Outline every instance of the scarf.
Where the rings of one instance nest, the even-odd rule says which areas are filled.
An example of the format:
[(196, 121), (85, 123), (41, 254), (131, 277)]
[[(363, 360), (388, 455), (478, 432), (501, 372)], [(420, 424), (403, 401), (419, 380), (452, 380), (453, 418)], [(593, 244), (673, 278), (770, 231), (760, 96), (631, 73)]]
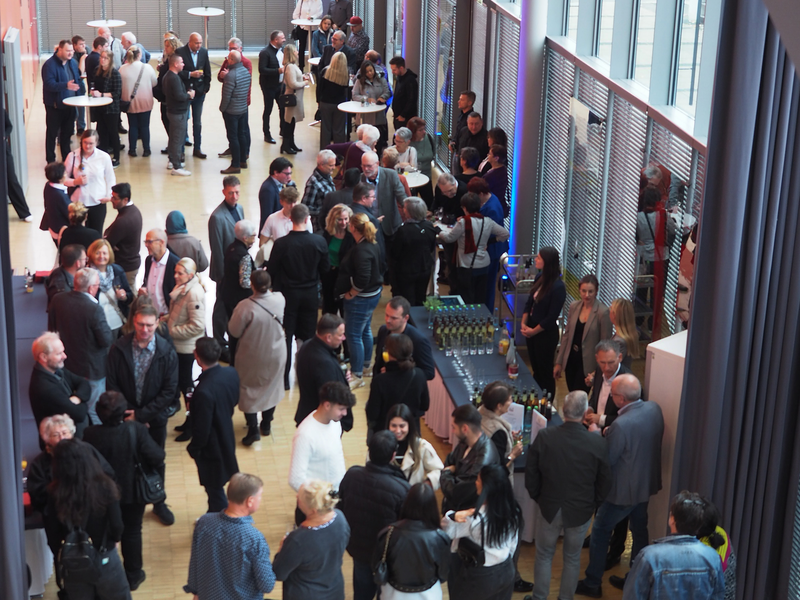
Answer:
[(188, 234), (188, 232), (183, 214), (179, 211), (175, 210), (170, 212), (167, 217), (166, 224), (166, 231), (168, 235), (179, 234)]
[(475, 242), (473, 230), (472, 218), (477, 218), (482, 220), (485, 217), (479, 213), (474, 213), (458, 218), (464, 220), (465, 231), (464, 254), (472, 254), (477, 252), (478, 248)]

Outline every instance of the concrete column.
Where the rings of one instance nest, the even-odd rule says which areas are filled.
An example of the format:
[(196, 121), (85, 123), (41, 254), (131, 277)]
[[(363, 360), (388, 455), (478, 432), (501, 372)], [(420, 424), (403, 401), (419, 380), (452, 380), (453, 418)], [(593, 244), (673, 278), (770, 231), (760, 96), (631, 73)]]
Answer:
[(531, 253), (533, 225), (538, 203), (542, 154), (542, 128), (544, 109), (545, 74), (544, 69), (548, 0), (527, 0), (521, 4), (521, 20), (518, 77), (518, 99), (516, 117), (514, 149), (515, 163), (510, 177), (511, 189), (511, 254)]

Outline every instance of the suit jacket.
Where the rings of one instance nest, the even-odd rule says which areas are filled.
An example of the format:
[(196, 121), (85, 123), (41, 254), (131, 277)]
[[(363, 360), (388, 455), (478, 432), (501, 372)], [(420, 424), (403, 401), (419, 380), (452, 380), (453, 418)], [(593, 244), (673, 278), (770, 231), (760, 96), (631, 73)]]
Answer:
[[(412, 358), (414, 359), (415, 365), (421, 369), (425, 374), (427, 380), (433, 380), (435, 376), (435, 365), (429, 340), (414, 326), (408, 323), (403, 333), (411, 339), (413, 346)], [(386, 339), (389, 334), (387, 327), (383, 324), (379, 330), (376, 340), (376, 346), (373, 372), (377, 374), (385, 364), (382, 354), (384, 349)]]
[[(355, 74), (360, 66), (357, 63), (357, 58), (354, 50), (345, 44), (339, 51), (343, 53), (346, 57), (350, 74)], [(318, 67), (320, 74), (323, 69), (329, 65), (333, 56), (336, 52), (332, 45), (325, 45), (323, 51)]]
[[(186, 84), (187, 89), (195, 89), (197, 95), (205, 94), (209, 91), (211, 82), (211, 71), (209, 58), (207, 49), (203, 47), (199, 49), (197, 58), (198, 64), (194, 66), (191, 50), (189, 49), (188, 44), (176, 49), (176, 53), (184, 59), (184, 67), (180, 77), (182, 81)], [(203, 77), (199, 79), (190, 78), (188, 74), (196, 70), (203, 70)]]
[[(305, 341), (297, 352), (295, 365), (300, 395), (294, 419), (298, 425), (312, 412), (319, 406), (319, 389), (327, 382), (334, 381), (347, 384), (346, 376), (340, 367), (334, 350), (329, 347), (316, 335), (309, 340)], [(341, 421), (343, 431), (350, 431), (353, 426), (352, 412), (349, 408), (347, 414)]]
[[(180, 259), (176, 254), (167, 249), (168, 256), (165, 273), (162, 284), (162, 290), (167, 308), (170, 304), (170, 292), (175, 288), (175, 278), (174, 273), (175, 267)], [(149, 254), (145, 260), (145, 271), (143, 285), (146, 287), (150, 271), (154, 258)]]
[(279, 70), (281, 66), (277, 58), (278, 49), (269, 44), (259, 53), (258, 65), (259, 75), (259, 83), (262, 90), (279, 87), (280, 85), (280, 75)]
[[(602, 388), (603, 376), (601, 368), (597, 367), (595, 371), (594, 380), (589, 401), (589, 405), (596, 413), (598, 405), (600, 392)], [(615, 404), (609, 395), (605, 408), (604, 414), (606, 415), (605, 428), (609, 427), (617, 417), (618, 410)], [(630, 374), (631, 370), (623, 364), (621, 364), (617, 374)]]
[(233, 411), (239, 400), (239, 377), (235, 368), (216, 365), (202, 372), (197, 386), (194, 391), (191, 402), (192, 418), (191, 423), (192, 439), (186, 450), (195, 460), (201, 485), (219, 488), (224, 487), (232, 475), (239, 471), (235, 451), (236, 442), (232, 422)]
[(501, 464), (501, 460), (494, 445), (489, 437), (481, 432), (481, 436), (472, 448), (468, 455), (464, 457), (467, 447), (466, 442), (459, 442), (445, 460), (445, 467), (455, 464), (456, 470), (443, 469), (441, 473), (440, 484), (443, 493), (442, 514), (446, 514), (447, 510), (458, 510), (473, 507), (478, 497), (475, 483), (482, 467), (488, 464)]
[(235, 221), (224, 201), (213, 211), (209, 219), (208, 225), (211, 255), (209, 277), (218, 284), (222, 282), (224, 271), (224, 258), (226, 250), (235, 239), (234, 228), (236, 222), (244, 218), (244, 210), (238, 203), (235, 209), (240, 218)]
[(72, 290), (67, 293), (58, 294), (51, 303), (48, 321), (48, 329), (60, 333), (67, 355), (65, 366), (74, 373), (89, 380), (100, 380), (106, 376), (106, 356), (112, 341), (112, 335), (102, 308), (97, 301), (85, 293)]
[[(383, 215), (384, 219), (381, 223), (383, 232), (387, 236), (392, 236), (402, 224), (399, 208), (406, 196), (405, 191), (396, 171), (379, 166), (380, 171), (376, 193), (376, 201), (372, 208), (373, 215), (377, 217)], [(367, 181), (366, 175), (362, 175), (362, 181)]]
[(73, 275), (64, 270), (62, 267), (57, 267), (51, 271), (50, 275), (46, 279), (46, 291), (48, 299), (47, 311), (49, 312), (53, 298), (60, 293), (73, 291), (74, 281)]
[(527, 459), (525, 475), (525, 485), (530, 495), (539, 505), (545, 519), (551, 523), (560, 509), (565, 527), (576, 527), (587, 522), (606, 496), (611, 486), (611, 472), (609, 464), (607, 443), (603, 437), (588, 431), (578, 422), (566, 422), (558, 427), (550, 427), (540, 431), (532, 445)]
[[(608, 308), (596, 298), (583, 330), (582, 343), (582, 352), (583, 372), (586, 376), (597, 368), (595, 356), (595, 346), (602, 340), (611, 339), (612, 329)], [(565, 369), (570, 355), (576, 325), (580, 315), (583, 303), (580, 299), (570, 305), (567, 321), (567, 327), (557, 355), (556, 363)]]
[(44, 231), (51, 230), (56, 233), (59, 233), (63, 227), (69, 227), (69, 217), (68, 208), (70, 203), (70, 199), (65, 190), (54, 187), (48, 183), (44, 186), (44, 200), (45, 210), (40, 225), (40, 229)]
[(258, 231), (260, 234), (268, 217), (282, 208), (279, 199), (279, 193), (278, 184), (270, 175), (262, 184), (258, 194), (260, 209), (260, 221)]
[[(65, 368), (52, 373), (36, 362), (32, 371), (29, 387), (29, 398), (37, 429), (43, 419), (49, 416), (60, 414), (67, 414), (75, 421), (77, 437), (81, 437), (83, 431), (88, 424), (87, 416), (88, 412), (87, 403), (91, 395), (91, 387), (86, 379), (75, 374)], [(76, 405), (69, 398), (74, 395), (78, 396), (82, 402)]]
[(661, 454), (664, 423), (661, 407), (657, 403), (638, 400), (623, 408), (622, 413), (605, 432), (609, 453), (609, 460), (612, 472), (612, 487), (605, 501), (619, 505), (628, 506), (648, 501), (649, 497), (657, 493), (662, 488), (661, 473)]

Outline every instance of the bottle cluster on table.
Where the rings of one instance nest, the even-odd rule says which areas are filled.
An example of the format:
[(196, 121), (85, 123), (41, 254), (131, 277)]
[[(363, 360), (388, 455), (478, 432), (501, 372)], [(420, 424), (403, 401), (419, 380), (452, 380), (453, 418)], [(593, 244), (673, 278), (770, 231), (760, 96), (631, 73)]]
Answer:
[(465, 305), (456, 307), (441, 307), (437, 309), (433, 319), (433, 337), (440, 351), (444, 351), (447, 356), (454, 356), (457, 352), (461, 355), (481, 355), (494, 353), (494, 338), (497, 325), (491, 316), (484, 317), (480, 315), (477, 305)]

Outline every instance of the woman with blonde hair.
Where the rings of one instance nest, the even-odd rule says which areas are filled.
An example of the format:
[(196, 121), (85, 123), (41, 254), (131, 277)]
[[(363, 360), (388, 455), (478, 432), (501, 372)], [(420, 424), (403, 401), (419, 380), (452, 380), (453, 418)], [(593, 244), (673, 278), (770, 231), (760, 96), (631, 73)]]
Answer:
[(160, 103), (161, 120), (166, 132), (169, 133), (169, 123), (167, 109), (162, 87), (163, 78), (169, 70), (169, 57), (173, 55), (177, 49), (183, 45), (176, 36), (170, 35), (173, 32), (168, 32), (164, 38), (164, 48), (162, 56), (162, 62), (158, 64), (157, 70), (158, 72), (156, 85), (153, 89), (153, 95)]
[(320, 149), (324, 149), (330, 143), (344, 143), (346, 139), (346, 115), (338, 109), (338, 104), (346, 101), (349, 88), (349, 76), (346, 56), (341, 52), (336, 52), (333, 56), (329, 65), (323, 69), (317, 85), (317, 98), (319, 105), (319, 112), (321, 124), (320, 133)]
[(355, 240), (349, 230), (349, 221), (353, 214), (349, 206), (342, 204), (336, 204), (329, 212), (326, 218), (326, 227), (321, 233), (327, 244), (330, 269), (321, 276), (321, 282), (323, 302), (323, 313), (344, 314), (342, 300), (335, 295), (335, 288), (341, 262), (351, 248), (355, 245)]
[(79, 244), (87, 248), (95, 241), (101, 238), (101, 234), (95, 229), (84, 226), (89, 212), (87, 207), (82, 202), (71, 202), (67, 207), (69, 218), (69, 225), (61, 230), (59, 241), (59, 249), (62, 249), (68, 245), (73, 244)]
[(113, 53), (109, 50), (105, 50), (100, 54), (99, 64), (95, 73), (94, 82), (95, 88), (91, 93), (92, 97), (101, 98), (111, 98), (111, 103), (103, 106), (93, 108), (93, 115), (96, 119), (98, 124), (99, 144), (100, 149), (113, 154), (112, 166), (116, 168), (120, 163), (120, 141), (118, 127), (120, 112), (120, 102), (122, 91), (122, 80), (119, 71), (114, 68), (114, 62)]
[[(308, 75), (303, 73), (298, 64), (298, 55), (296, 47), (290, 44), (283, 47), (283, 58), (285, 93), (279, 98), (279, 102), (286, 101), (284, 113), (284, 126), (283, 141), (280, 152), (284, 154), (295, 154), (301, 150), (295, 145), (295, 131), (296, 123), (304, 120), (304, 108), (303, 91), (308, 85), (307, 81)], [(291, 101), (293, 106), (287, 105)], [(294, 101), (290, 97), (294, 95)]]
[(122, 79), (122, 100), (130, 103), (127, 111), (129, 126), (129, 143), (128, 156), (137, 157), (137, 143), (141, 138), (143, 149), (143, 157), (151, 156), (150, 141), (150, 116), (154, 104), (153, 89), (158, 80), (155, 72), (149, 64), (141, 62), (141, 49), (137, 46), (131, 46), (126, 54), (125, 63), (121, 66), (119, 71)]
[(609, 317), (612, 325), (614, 325), (615, 331), (614, 340), (620, 343), (623, 357), (623, 364), (630, 369), (633, 358), (640, 358), (640, 353), (638, 333), (635, 322), (635, 317), (633, 305), (628, 299), (619, 298), (612, 301), (609, 311)]
[(323, 600), (344, 600), (344, 579), (342, 573), (343, 554), (350, 538), (350, 527), (343, 513), (335, 507), (339, 500), (331, 483), (315, 480), (310, 480), (302, 484), (297, 494), (297, 503), (305, 518), (298, 527), (285, 536), (274, 559), (273, 568), (276, 578), (283, 583), (283, 599), (317, 598)]
[(383, 281), (380, 250), (376, 237), (377, 231), (367, 215), (360, 213), (353, 215), (349, 222), (349, 230), (354, 239), (355, 243), (341, 262), (336, 287), (336, 295), (344, 295), (344, 305), (346, 338), (350, 354), (351, 369), (354, 377), (351, 386), (362, 387), (364, 383), (362, 378), (365, 365), (369, 360), (373, 343), (371, 327), (372, 315), (380, 300)]
[(109, 242), (104, 239), (98, 239), (88, 246), (87, 255), (89, 266), (98, 271), (99, 275), (98, 301), (105, 314), (107, 322), (112, 333), (112, 340), (116, 338), (128, 315), (128, 308), (133, 298), (133, 294), (127, 281), (125, 273), (119, 265), (114, 264), (115, 259), (113, 250)]

